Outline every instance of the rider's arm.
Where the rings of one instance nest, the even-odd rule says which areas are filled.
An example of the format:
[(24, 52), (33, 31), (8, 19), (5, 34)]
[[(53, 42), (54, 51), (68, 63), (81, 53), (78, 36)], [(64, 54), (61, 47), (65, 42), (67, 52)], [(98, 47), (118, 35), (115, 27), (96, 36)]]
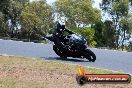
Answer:
[(74, 34), (74, 32), (68, 29), (66, 29), (64, 30), (70, 34)]

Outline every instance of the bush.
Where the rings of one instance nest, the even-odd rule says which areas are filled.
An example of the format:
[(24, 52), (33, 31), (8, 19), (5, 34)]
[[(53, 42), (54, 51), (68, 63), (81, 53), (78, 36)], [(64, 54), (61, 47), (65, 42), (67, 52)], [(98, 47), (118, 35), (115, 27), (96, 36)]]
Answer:
[(130, 42), (127, 48), (126, 47), (127, 51), (131, 51), (132, 53), (132, 42)]

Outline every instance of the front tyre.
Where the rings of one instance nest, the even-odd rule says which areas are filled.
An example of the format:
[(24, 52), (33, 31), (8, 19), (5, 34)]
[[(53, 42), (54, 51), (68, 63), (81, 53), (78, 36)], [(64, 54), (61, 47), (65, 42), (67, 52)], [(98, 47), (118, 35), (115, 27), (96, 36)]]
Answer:
[(86, 49), (84, 53), (84, 57), (90, 61), (91, 63), (91, 61), (94, 62), (95, 62), (96, 58), (96, 56), (90, 49)]

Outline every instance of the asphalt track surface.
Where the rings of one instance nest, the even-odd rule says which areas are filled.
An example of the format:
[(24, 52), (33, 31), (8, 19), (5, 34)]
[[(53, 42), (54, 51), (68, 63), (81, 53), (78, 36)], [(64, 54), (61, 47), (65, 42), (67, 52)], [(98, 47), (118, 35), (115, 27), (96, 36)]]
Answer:
[(8, 40), (0, 40), (0, 54), (6, 54), (20, 56), (32, 57), (36, 58), (40, 58), (50, 60), (52, 60), (64, 62), (66, 63), (77, 64), (85, 66), (100, 68), (114, 70), (114, 71), (118, 71), (132, 74), (132, 52), (124, 52), (111, 50), (99, 49), (93, 48), (89, 48), (96, 54), (97, 60), (94, 62), (89, 62), (89, 61), (85, 59), (73, 58), (66, 58), (68, 59), (61, 58), (55, 54), (52, 48), (52, 45), (50, 44), (43, 44), (39, 43), (25, 42), (16, 41)]

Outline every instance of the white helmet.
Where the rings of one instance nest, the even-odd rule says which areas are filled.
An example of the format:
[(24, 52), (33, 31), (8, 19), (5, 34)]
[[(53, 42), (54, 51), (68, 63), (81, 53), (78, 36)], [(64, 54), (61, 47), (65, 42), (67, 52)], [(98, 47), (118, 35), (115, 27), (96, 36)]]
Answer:
[(65, 25), (65, 20), (59, 20), (59, 24), (62, 26)]
[(58, 22), (58, 26), (56, 26), (62, 29), (65, 29), (65, 19), (63, 19), (61, 18)]

